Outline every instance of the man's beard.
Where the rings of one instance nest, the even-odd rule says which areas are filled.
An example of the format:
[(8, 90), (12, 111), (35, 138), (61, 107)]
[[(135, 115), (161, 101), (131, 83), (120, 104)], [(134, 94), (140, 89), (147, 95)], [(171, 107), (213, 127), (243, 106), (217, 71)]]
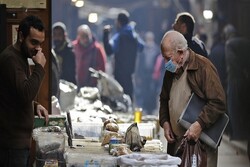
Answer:
[(35, 49), (29, 50), (26, 44), (24, 43), (26, 42), (22, 42), (20, 46), (21, 53), (27, 57), (27, 58), (31, 58), (37, 54), (37, 50)]
[(55, 40), (53, 41), (54, 43), (55, 48), (57, 48), (57, 49), (63, 46), (64, 45), (64, 41), (59, 40)]

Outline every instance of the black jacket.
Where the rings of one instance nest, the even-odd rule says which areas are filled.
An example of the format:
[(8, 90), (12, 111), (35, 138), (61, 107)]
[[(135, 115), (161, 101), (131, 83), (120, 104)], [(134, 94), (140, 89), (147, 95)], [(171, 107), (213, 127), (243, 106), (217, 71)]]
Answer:
[(191, 36), (193, 35), (185, 34), (184, 36), (187, 41), (188, 45), (189, 48), (191, 49), (196, 53), (205, 57), (208, 57), (208, 54), (205, 47), (205, 44), (200, 40), (196, 37)]

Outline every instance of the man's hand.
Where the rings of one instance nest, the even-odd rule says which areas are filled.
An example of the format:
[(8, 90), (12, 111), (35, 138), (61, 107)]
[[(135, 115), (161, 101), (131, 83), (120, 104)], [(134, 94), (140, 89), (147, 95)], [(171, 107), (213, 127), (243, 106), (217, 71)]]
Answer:
[(48, 112), (42, 105), (38, 104), (37, 107), (37, 111), (36, 109), (37, 114), (39, 117), (40, 118), (44, 117), (46, 124), (47, 126), (48, 124), (49, 119)]
[(42, 51), (42, 48), (38, 48), (37, 50), (38, 50), (36, 55), (32, 57), (32, 59), (34, 62), (42, 65), (42, 67), (44, 67), (46, 63), (46, 59)]
[(184, 135), (185, 138), (186, 136), (188, 140), (192, 140), (196, 142), (200, 137), (202, 130), (202, 129), (200, 125), (196, 120), (192, 125), (191, 123), (191, 125)]
[(174, 134), (172, 130), (171, 126), (169, 122), (165, 122), (163, 125), (164, 133), (164, 135), (168, 142), (171, 143), (175, 142), (175, 139)]
[(110, 33), (110, 32), (112, 28), (112, 26), (110, 25), (105, 25), (103, 29), (103, 32), (106, 33)]

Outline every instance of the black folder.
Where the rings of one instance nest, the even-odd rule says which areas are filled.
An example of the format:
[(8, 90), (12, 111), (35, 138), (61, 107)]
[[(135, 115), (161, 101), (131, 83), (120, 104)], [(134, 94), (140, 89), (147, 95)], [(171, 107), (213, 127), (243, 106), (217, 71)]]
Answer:
[[(200, 139), (205, 143), (211, 147), (215, 149), (217, 148), (219, 144), (226, 127), (229, 121), (229, 117), (224, 113), (225, 114), (222, 114), (212, 126), (207, 129), (204, 129), (201, 134)], [(191, 125), (193, 123), (196, 121), (202, 109), (206, 103), (206, 101), (202, 99), (194, 93), (193, 92), (189, 100), (180, 117), (178, 121), (178, 123), (184, 127), (184, 128), (188, 129)]]

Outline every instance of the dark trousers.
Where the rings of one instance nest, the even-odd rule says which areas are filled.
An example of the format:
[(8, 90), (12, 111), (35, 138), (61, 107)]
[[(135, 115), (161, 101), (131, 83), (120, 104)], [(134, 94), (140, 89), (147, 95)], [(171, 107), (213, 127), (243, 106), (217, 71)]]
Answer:
[(29, 165), (29, 156), (30, 154), (29, 149), (1, 149), (0, 147), (0, 166), (3, 167), (28, 167)]

